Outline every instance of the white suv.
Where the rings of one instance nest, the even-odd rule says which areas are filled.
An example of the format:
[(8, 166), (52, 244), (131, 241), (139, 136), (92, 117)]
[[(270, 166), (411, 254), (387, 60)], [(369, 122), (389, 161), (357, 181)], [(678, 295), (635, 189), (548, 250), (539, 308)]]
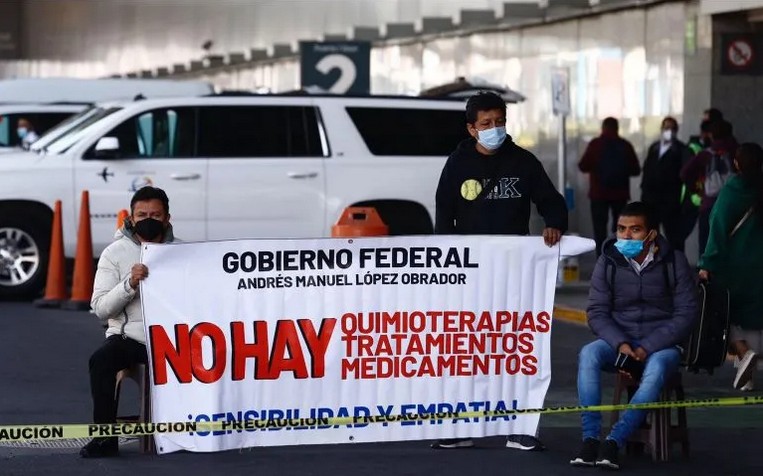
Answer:
[(222, 95), (205, 97), (142, 100), (100, 108), (37, 153), (4, 154), (0, 163), (0, 295), (28, 295), (38, 293), (43, 285), (48, 252), (53, 202), (62, 199), (66, 256), (73, 256), (76, 243), (76, 227), (81, 190), (89, 190), (93, 243), (97, 255), (113, 238), (117, 211), (128, 207), (133, 192), (145, 185), (159, 186), (168, 192), (172, 222), (178, 236), (186, 241), (256, 237), (326, 237), (345, 206), (367, 205), (376, 207), (394, 235), (431, 233), (435, 191), (444, 160), (466, 135), (463, 100), (374, 97)]

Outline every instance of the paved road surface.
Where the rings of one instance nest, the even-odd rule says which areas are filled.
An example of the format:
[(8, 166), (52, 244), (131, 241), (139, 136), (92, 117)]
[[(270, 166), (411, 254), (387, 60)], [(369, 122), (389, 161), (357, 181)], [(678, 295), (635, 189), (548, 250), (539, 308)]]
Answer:
[[(428, 442), (261, 448), (212, 454), (177, 453), (161, 456), (139, 455), (135, 441), (122, 444), (122, 458), (106, 460), (83, 460), (77, 457), (75, 448), (40, 449), (0, 447), (0, 475), (104, 475), (201, 474), (356, 475), (474, 475), (542, 474), (547, 475), (589, 474), (597, 471), (571, 468), (567, 464), (579, 443), (579, 423), (576, 414), (541, 418), (541, 437), (550, 449), (540, 453), (527, 453), (503, 448), (503, 438), (478, 439), (478, 449), (438, 452), (428, 448)], [(0, 424), (85, 423), (90, 419), (90, 403), (87, 376), (87, 361), (90, 354), (100, 343), (103, 331), (89, 313), (36, 309), (26, 303), (0, 302)], [(666, 475), (681, 474), (746, 475), (759, 474), (763, 468), (759, 447), (763, 436), (763, 406), (738, 409), (698, 409), (688, 411), (693, 456), (686, 461), (676, 452), (672, 462), (655, 464), (646, 457), (623, 458), (624, 469), (630, 474)], [(576, 403), (575, 378), (576, 352), (591, 337), (584, 326), (559, 321), (554, 323), (552, 359), (553, 377), (547, 401), (549, 405)], [(737, 395), (729, 386), (733, 370), (726, 368), (712, 376), (686, 376), (688, 398)], [(580, 304), (584, 292), (559, 293), (559, 304)], [(122, 403), (137, 406), (135, 396), (128, 394)]]

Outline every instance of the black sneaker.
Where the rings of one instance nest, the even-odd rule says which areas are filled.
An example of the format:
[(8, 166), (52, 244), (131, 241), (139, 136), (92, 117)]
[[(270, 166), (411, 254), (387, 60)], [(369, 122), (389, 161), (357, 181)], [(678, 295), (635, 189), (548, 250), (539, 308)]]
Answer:
[(93, 439), (80, 450), (79, 455), (83, 458), (95, 458), (114, 457), (119, 455), (118, 443), (118, 439), (114, 437), (101, 437)]
[(534, 436), (526, 435), (518, 435), (509, 435), (505, 446), (508, 448), (517, 449), (527, 451), (540, 451), (545, 450), (545, 447), (541, 441)]
[(431, 448), (436, 449), (457, 449), (470, 448), (474, 446), (473, 440), (469, 438), (457, 438), (455, 439), (442, 439), (437, 441), (431, 445)]
[(599, 453), (600, 441), (594, 438), (585, 438), (583, 441), (582, 446), (576, 458), (571, 460), (570, 463), (573, 466), (580, 466), (591, 467), (595, 466), (598, 453)]
[(613, 470), (618, 470), (619, 466), (618, 457), (619, 449), (616, 442), (607, 438), (601, 446), (599, 456), (596, 460), (595, 466)]

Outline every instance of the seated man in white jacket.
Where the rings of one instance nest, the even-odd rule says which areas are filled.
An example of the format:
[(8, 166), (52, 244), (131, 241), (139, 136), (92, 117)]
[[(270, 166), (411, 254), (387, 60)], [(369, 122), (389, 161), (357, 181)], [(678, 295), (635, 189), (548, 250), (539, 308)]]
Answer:
[[(115, 423), (117, 410), (114, 398), (117, 372), (137, 364), (147, 362), (146, 341), (138, 285), (149, 273), (147, 267), (140, 263), (140, 244), (145, 242), (162, 243), (174, 241), (170, 218), (167, 194), (161, 189), (148, 186), (140, 189), (132, 197), (130, 207), (131, 214), (117, 233), (117, 239), (103, 251), (98, 262), (91, 305), (100, 320), (108, 322), (105, 343), (90, 357), (89, 368), (94, 423)], [(118, 455), (118, 438), (94, 438), (79, 451), (82, 458), (98, 458)]]

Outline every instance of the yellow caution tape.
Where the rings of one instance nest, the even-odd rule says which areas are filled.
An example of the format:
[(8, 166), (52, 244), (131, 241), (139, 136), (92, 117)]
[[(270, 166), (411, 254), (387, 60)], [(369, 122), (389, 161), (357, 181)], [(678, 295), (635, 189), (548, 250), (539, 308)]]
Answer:
[(418, 414), (341, 417), (239, 420), (206, 422), (133, 423), (97, 424), (29, 425), (8, 425), (0, 426), (0, 442), (7, 442), (74, 439), (94, 437), (125, 436), (138, 436), (173, 433), (187, 433), (217, 431), (247, 431), (282, 428), (307, 429), (319, 426), (339, 426), (378, 423), (421, 422), (432, 420), (442, 420), (476, 418), (497, 418), (531, 414), (573, 413), (585, 411), (621, 411), (631, 409), (651, 410), (655, 409), (742, 406), (763, 404), (763, 396), (747, 396), (743, 397), (711, 398), (706, 399), (632, 404), (581, 406), (562, 406), (527, 409), (512, 409), (488, 411), (449, 412)]

